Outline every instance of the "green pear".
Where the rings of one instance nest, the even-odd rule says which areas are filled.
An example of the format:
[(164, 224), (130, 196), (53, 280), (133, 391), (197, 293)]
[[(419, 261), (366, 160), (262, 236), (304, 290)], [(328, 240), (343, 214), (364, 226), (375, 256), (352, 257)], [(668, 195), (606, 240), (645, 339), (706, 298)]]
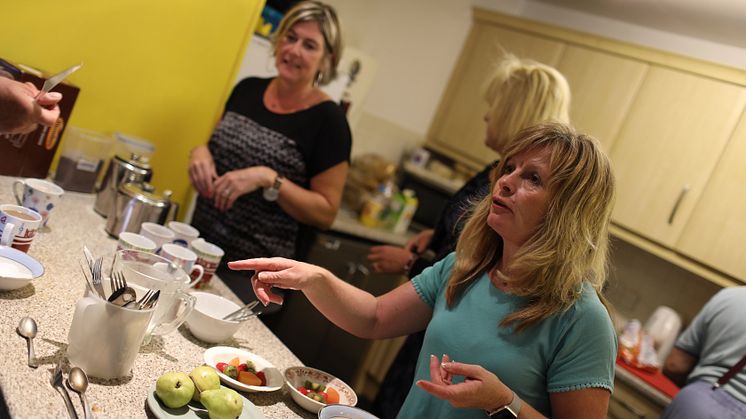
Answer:
[(215, 390), (208, 390), (203, 392), (201, 396), (201, 403), (207, 408), (210, 419), (233, 419), (237, 418), (241, 415), (243, 408), (243, 398), (234, 390), (227, 388), (222, 388)]
[(219, 389), (220, 387), (220, 379), (216, 371), (212, 366), (205, 365), (194, 368), (189, 375), (194, 384), (195, 390), (193, 396), (193, 400), (200, 402), (200, 394), (205, 391)]
[(159, 399), (169, 408), (179, 408), (185, 406), (192, 398), (195, 391), (195, 386), (191, 378), (186, 374), (182, 372), (167, 372), (157, 379), (155, 392)]

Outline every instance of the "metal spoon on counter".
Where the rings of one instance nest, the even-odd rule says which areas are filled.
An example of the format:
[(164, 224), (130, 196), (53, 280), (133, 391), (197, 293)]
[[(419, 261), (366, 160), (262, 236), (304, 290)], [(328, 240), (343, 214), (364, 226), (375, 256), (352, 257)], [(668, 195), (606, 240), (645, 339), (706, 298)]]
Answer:
[(38, 367), (35, 362), (35, 356), (33, 344), (33, 338), (35, 338), (37, 334), (37, 325), (35, 321), (31, 318), (27, 316), (27, 317), (22, 318), (17, 328), (17, 332), (23, 337), (27, 339), (28, 347), (28, 366), (32, 368), (36, 368)]
[(87, 401), (85, 394), (88, 384), (88, 378), (85, 372), (80, 367), (72, 367), (68, 375), (67, 386), (74, 391), (79, 394), (84, 410), (84, 415), (85, 419), (92, 419), (93, 417), (90, 406)]

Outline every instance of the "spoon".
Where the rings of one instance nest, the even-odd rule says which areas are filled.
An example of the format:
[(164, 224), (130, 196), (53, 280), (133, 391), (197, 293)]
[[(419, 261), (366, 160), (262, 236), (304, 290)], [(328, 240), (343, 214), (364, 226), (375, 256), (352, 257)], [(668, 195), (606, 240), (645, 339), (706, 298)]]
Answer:
[(131, 302), (135, 301), (136, 299), (135, 291), (129, 287), (124, 287), (116, 290), (112, 293), (108, 299), (110, 303), (120, 306), (124, 306)]
[(86, 398), (85, 394), (88, 384), (88, 378), (85, 372), (80, 367), (72, 367), (68, 375), (67, 384), (69, 388), (78, 393), (84, 408), (84, 416), (86, 419), (93, 418), (92, 412)]
[(33, 339), (37, 334), (37, 324), (32, 318), (28, 317), (21, 318), (21, 320), (17, 328), (17, 331), (21, 336), (26, 338), (28, 343), (28, 366), (32, 368), (38, 368), (34, 360), (35, 356), (33, 344)]

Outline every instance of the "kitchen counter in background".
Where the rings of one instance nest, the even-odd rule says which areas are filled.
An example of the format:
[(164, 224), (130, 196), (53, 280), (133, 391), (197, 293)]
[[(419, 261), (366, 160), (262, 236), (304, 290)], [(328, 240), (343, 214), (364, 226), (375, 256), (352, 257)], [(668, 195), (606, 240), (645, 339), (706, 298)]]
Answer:
[[(78, 262), (84, 243), (97, 255), (112, 259), (117, 243), (104, 232), (105, 220), (92, 211), (94, 195), (66, 192), (59, 205), (51, 215), (48, 229), (39, 232), (28, 253), (42, 263), (45, 269), (44, 275), (19, 290), (0, 292), (0, 354), (0, 387), (11, 416), (19, 418), (42, 417), (67, 417), (65, 405), (61, 397), (48, 383), (56, 362), (62, 359), (65, 366), (68, 333), (76, 301), (83, 295), (85, 286)], [(202, 363), (203, 352), (213, 345), (199, 341), (191, 335), (186, 326), (181, 326), (178, 330), (165, 336), (157, 337), (141, 348), (134, 365), (132, 376), (114, 381), (92, 380), (86, 393), (97, 417), (137, 418), (153, 416), (146, 405), (148, 390), (162, 373), (174, 370), (188, 372)], [(222, 345), (237, 347), (260, 355), (282, 370), (290, 366), (303, 364), (286, 346), (255, 317), (244, 323), (235, 336)], [(268, 418), (316, 418), (297, 405), (283, 389), (272, 393), (242, 393)], [(16, 333), (18, 322), (25, 315), (37, 320), (39, 331), (34, 342), (39, 369), (31, 369), (26, 365), (27, 349), (25, 340)], [(0, 203), (15, 203), (11, 190), (13, 178), (0, 176)], [(220, 294), (240, 303), (238, 299), (216, 276), (207, 290)], [(73, 403), (82, 418), (83, 410), (77, 395), (72, 393)], [(69, 371), (69, 365), (62, 370)]]
[(404, 246), (408, 240), (414, 236), (417, 232), (410, 230), (403, 234), (398, 234), (386, 229), (368, 227), (364, 225), (359, 221), (357, 213), (352, 210), (341, 207), (330, 230), (364, 239), (373, 242), (398, 246)]

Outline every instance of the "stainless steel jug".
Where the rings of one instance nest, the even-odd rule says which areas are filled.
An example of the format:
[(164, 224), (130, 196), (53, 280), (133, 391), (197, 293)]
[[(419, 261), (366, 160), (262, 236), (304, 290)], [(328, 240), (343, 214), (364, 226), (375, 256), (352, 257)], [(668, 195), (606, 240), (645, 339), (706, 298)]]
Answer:
[(114, 210), (116, 198), (119, 186), (126, 182), (141, 183), (150, 181), (152, 177), (152, 170), (147, 157), (132, 153), (129, 159), (124, 158), (117, 155), (112, 158), (109, 164), (105, 175), (101, 183), (97, 189), (96, 199), (94, 205), (94, 210), (99, 214), (105, 217), (109, 217)]
[(170, 198), (170, 191), (161, 195), (157, 194), (154, 187), (147, 183), (136, 183), (128, 182), (123, 184), (118, 188), (113, 213), (108, 217), (105, 230), (111, 235), (117, 238), (121, 232), (139, 232), (142, 222), (151, 222), (163, 224), (167, 221), (172, 205)]

